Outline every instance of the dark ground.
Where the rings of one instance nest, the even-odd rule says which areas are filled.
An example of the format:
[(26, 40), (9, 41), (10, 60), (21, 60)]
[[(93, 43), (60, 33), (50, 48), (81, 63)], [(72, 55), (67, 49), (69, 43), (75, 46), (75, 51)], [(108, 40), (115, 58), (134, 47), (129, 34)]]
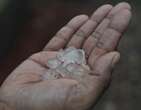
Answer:
[[(1, 32), (0, 41), (0, 70), (1, 78), (0, 76), (1, 83), (5, 79), (8, 74), (22, 61), (32, 54), (39, 51), (57, 31), (61, 27), (66, 23), (74, 16), (78, 14), (85, 13), (89, 15), (99, 6), (106, 3), (110, 3), (115, 4), (123, 0), (10, 0), (1, 0), (0, 5), (0, 11), (1, 15), (0, 20), (0, 34)], [(138, 66), (141, 66), (141, 33), (141, 0), (127, 0), (131, 4), (133, 8), (133, 17), (128, 29), (124, 36), (121, 40), (120, 45), (118, 49), (121, 53), (121, 59), (117, 67), (114, 72), (111, 85), (106, 92), (101, 98), (94, 108), (93, 110), (141, 110), (141, 68)]]

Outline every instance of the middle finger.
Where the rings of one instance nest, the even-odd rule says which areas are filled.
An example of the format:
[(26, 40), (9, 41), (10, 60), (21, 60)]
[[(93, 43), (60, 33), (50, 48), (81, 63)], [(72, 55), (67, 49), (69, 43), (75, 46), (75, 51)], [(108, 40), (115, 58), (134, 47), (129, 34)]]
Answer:
[(83, 25), (80, 28), (73, 36), (67, 46), (68, 47), (72, 46), (76, 48), (81, 48), (82, 45), (85, 40), (93, 31), (94, 30), (95, 30), (97, 26), (104, 18), (109, 12), (112, 8), (112, 6), (107, 4), (108, 5), (104, 5), (97, 9), (92, 16), (91, 19), (90, 19)]

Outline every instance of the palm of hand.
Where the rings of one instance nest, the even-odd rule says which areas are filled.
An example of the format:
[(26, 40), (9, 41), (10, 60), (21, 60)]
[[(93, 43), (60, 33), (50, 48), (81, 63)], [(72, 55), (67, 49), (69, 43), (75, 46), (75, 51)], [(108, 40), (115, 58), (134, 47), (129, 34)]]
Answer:
[[(94, 13), (90, 19), (84, 15), (78, 16), (73, 19), (64, 27), (59, 31), (56, 35), (47, 45), (43, 51), (33, 55), (25, 61), (18, 67), (16, 68), (3, 84), (1, 88), (1, 100), (5, 103), (11, 108), (18, 110), (85, 110), (91, 106), (96, 100), (96, 99), (107, 84), (111, 75), (111, 70), (114, 65), (118, 60), (119, 56), (118, 52), (114, 52), (119, 40), (121, 34), (127, 26), (128, 23), (131, 16), (130, 10), (130, 6), (125, 3), (121, 3), (114, 7), (109, 5), (105, 5), (101, 7)], [(47, 66), (47, 61), (50, 59), (55, 57), (59, 50), (59, 49), (68, 47), (73, 46), (77, 48), (82, 48), (86, 52), (88, 65), (92, 68), (92, 73), (87, 74), (83, 77), (60, 78), (55, 80), (43, 80), (42, 76), (44, 75), (49, 68)], [(104, 38), (108, 36), (110, 38)]]

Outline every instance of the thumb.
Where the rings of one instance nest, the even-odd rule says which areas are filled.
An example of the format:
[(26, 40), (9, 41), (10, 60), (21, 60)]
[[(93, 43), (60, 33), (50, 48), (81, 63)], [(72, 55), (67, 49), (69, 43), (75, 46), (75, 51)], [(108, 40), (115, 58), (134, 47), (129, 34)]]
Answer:
[(98, 74), (98, 75), (103, 77), (101, 78), (107, 79), (108, 77), (108, 80), (111, 76), (112, 69), (113, 69), (119, 60), (120, 58), (120, 53), (118, 52), (112, 52), (108, 53), (102, 56), (98, 59), (94, 65), (94, 73)]

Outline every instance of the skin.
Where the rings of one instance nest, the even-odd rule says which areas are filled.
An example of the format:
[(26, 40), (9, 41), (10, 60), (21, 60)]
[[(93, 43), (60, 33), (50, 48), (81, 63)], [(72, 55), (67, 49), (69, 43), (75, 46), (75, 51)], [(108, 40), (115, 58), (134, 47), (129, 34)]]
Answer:
[[(112, 70), (115, 66), (115, 64), (119, 61), (120, 55), (116, 50), (116, 48), (123, 33), (127, 27), (129, 23), (131, 16), (131, 6), (127, 3), (119, 3), (114, 7), (110, 5), (104, 5), (99, 8), (93, 13), (91, 17), (89, 17), (86, 15), (80, 15), (75, 17), (59, 31), (57, 33), (50, 41), (41, 52), (34, 54), (18, 66), (5, 81), (1, 87), (0, 92), (0, 109), (3, 110), (86, 110), (94, 104), (99, 96), (105, 88), (109, 83), (111, 76)], [(86, 76), (78, 78), (79, 77), (66, 78), (62, 78), (54, 80), (43, 80), (41, 75), (45, 74), (48, 69), (47, 62), (50, 58), (54, 58), (60, 49), (70, 47), (68, 46), (73, 46), (77, 48), (81, 48), (85, 50), (87, 58), (87, 64), (91, 67), (92, 73), (86, 73)]]

